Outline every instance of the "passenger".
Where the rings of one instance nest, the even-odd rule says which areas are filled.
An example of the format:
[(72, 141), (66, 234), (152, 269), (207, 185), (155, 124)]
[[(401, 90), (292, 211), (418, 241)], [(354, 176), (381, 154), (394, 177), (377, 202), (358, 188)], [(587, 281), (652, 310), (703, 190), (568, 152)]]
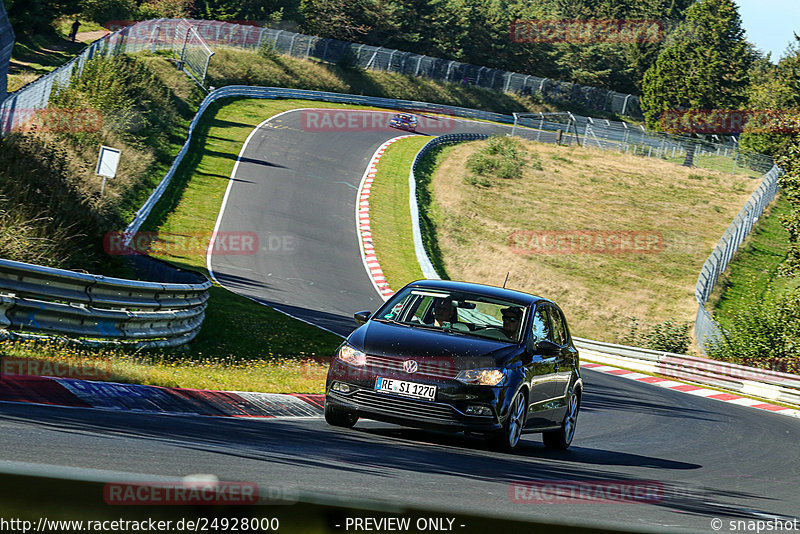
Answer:
[(434, 311), (433, 316), (435, 325), (440, 327), (444, 326), (444, 323), (454, 323), (458, 321), (457, 316), (457, 310), (451, 299), (438, 298), (434, 300)]

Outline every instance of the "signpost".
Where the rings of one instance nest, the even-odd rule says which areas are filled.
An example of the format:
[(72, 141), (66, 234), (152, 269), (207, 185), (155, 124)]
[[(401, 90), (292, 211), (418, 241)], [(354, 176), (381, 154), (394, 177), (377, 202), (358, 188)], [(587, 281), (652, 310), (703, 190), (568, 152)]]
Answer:
[(116, 174), (120, 158), (121, 150), (110, 147), (101, 145), (95, 174), (103, 177), (100, 194), (102, 198), (107, 178), (114, 178)]

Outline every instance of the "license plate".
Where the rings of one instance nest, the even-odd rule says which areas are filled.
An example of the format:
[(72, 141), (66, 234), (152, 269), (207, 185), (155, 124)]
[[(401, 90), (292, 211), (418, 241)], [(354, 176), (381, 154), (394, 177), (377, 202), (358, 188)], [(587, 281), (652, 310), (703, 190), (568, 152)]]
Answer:
[(387, 392), (410, 397), (428, 400), (435, 400), (436, 386), (428, 385), (405, 381), (378, 377), (376, 381), (375, 391)]

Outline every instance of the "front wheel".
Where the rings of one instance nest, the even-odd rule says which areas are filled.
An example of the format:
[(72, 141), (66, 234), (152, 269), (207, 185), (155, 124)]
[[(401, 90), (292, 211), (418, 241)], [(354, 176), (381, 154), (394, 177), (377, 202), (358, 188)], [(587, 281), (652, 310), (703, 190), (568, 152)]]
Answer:
[(570, 445), (574, 435), (580, 404), (580, 396), (573, 390), (570, 394), (567, 412), (559, 430), (543, 433), (543, 443), (548, 449), (566, 450)]
[(500, 432), (492, 436), (492, 440), (494, 448), (505, 451), (511, 451), (516, 448), (520, 440), (527, 414), (527, 404), (526, 397), (523, 391), (519, 391), (514, 398), (509, 411), (509, 414)]
[(326, 422), (330, 425), (339, 427), (350, 428), (354, 426), (358, 420), (358, 416), (353, 413), (335, 408), (326, 403), (324, 410), (324, 415)]

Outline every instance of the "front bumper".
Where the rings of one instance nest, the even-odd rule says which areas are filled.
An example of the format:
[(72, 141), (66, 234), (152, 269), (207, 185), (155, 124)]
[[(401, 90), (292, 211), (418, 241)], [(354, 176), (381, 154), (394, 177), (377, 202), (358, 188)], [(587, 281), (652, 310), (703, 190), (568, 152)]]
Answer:
[[(329, 383), (326, 393), (325, 404), (355, 413), (361, 417), (407, 426), (423, 428), (432, 428), (459, 431), (469, 430), (479, 432), (492, 432), (501, 428), (496, 415), (486, 416), (468, 415), (459, 409), (465, 407), (443, 402), (421, 400), (379, 392), (367, 388), (350, 385), (355, 390), (346, 394), (332, 390)], [(489, 406), (494, 410), (494, 406), (481, 402), (481, 406)]]

